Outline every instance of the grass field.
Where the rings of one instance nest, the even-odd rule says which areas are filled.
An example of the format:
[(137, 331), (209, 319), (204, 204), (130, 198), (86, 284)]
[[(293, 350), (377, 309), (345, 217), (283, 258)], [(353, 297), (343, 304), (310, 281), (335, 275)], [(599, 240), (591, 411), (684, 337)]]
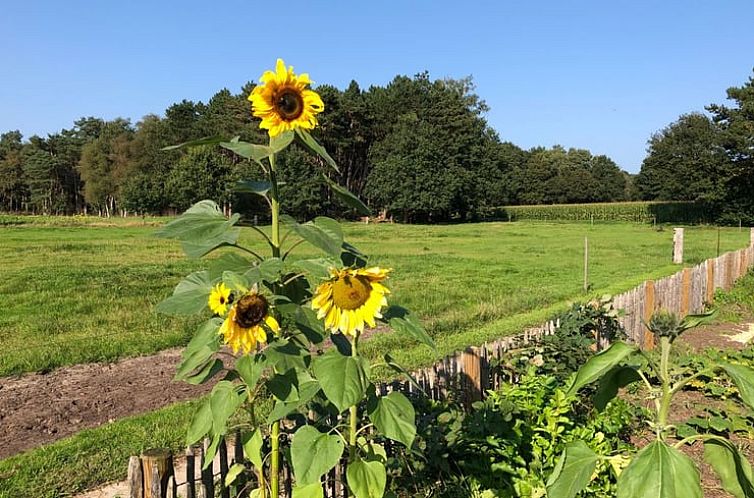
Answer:
[[(670, 261), (672, 230), (657, 231), (645, 225), (623, 224), (488, 223), (438, 226), (374, 225), (346, 224), (347, 239), (372, 256), (372, 263), (395, 268), (390, 282), (394, 301), (419, 312), (442, 353), (507, 334), (544, 320), (570, 300), (582, 299), (583, 238), (590, 238), (590, 280), (595, 294), (623, 291), (647, 278), (670, 274), (678, 269)], [(30, 223), (6, 224), (0, 230), (0, 375), (50, 369), (61, 365), (106, 360), (147, 353), (187, 343), (198, 318), (181, 319), (155, 315), (153, 308), (187, 272), (207, 266), (207, 260), (186, 260), (177, 243), (154, 238), (155, 220), (107, 225), (53, 218)], [(429, 352), (391, 334), (372, 338), (363, 351), (373, 355), (386, 350), (399, 351), (396, 358), (414, 367), (434, 360)], [(713, 227), (692, 227), (686, 232), (686, 262), (694, 263), (716, 255), (718, 231)], [(720, 238), (721, 252), (739, 248), (748, 244), (748, 232), (723, 228)], [(301, 245), (299, 256), (314, 256), (314, 250)], [(249, 230), (242, 238), (254, 244), (254, 233)]]
[[(394, 300), (419, 312), (438, 343), (441, 354), (492, 338), (519, 332), (523, 327), (541, 322), (571, 300), (587, 298), (582, 292), (583, 236), (590, 238), (592, 293), (617, 292), (632, 287), (647, 278), (670, 274), (678, 269), (670, 263), (672, 230), (657, 231), (645, 225), (611, 224), (489, 223), (445, 226), (345, 225), (349, 240), (372, 256), (373, 263), (395, 268), (391, 283)], [(29, 223), (24, 219), (0, 228), (0, 375), (52, 368), (61, 365), (147, 353), (171, 346), (184, 344), (190, 336), (196, 319), (177, 319), (156, 315), (152, 309), (187, 272), (206, 266), (208, 261), (186, 261), (177, 244), (152, 237), (159, 220), (146, 220), (148, 225), (118, 220), (112, 226), (87, 220), (43, 219)], [(123, 478), (128, 456), (149, 447), (166, 446), (180, 448), (192, 410), (191, 403), (182, 403), (156, 412), (118, 421), (0, 461), (0, 497), (30, 496), (63, 497), (109, 480)], [(362, 351), (374, 355), (387, 350), (407, 364), (415, 367), (435, 360), (428, 350), (391, 335), (380, 335), (365, 343)], [(691, 264), (716, 255), (717, 228), (696, 227), (686, 230), (686, 262)], [(732, 229), (721, 230), (721, 252), (747, 245), (748, 233)], [(301, 246), (301, 256), (314, 256), (313, 250)], [(243, 237), (252, 242), (251, 232)]]

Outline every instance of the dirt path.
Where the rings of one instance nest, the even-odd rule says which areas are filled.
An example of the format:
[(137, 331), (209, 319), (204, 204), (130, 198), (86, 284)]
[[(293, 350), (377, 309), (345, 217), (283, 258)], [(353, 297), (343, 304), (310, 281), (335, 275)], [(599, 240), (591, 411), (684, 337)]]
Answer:
[(50, 443), (88, 428), (96, 427), (120, 418), (153, 410), (180, 401), (194, 398), (208, 391), (212, 385), (194, 386), (181, 382), (171, 382), (180, 358), (181, 349), (170, 349), (151, 356), (132, 358), (109, 364), (85, 364), (61, 368), (45, 374), (30, 374), (0, 379), (0, 459), (39, 446)]

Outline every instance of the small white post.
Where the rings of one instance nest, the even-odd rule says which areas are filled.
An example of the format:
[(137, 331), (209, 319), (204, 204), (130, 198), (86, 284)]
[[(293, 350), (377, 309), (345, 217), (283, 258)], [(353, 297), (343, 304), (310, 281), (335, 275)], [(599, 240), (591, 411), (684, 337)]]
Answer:
[(684, 228), (674, 228), (673, 233), (673, 264), (682, 264), (683, 262)]
[(589, 259), (588, 254), (588, 237), (585, 236), (584, 243), (584, 276), (583, 289), (586, 294), (589, 291), (588, 264)]

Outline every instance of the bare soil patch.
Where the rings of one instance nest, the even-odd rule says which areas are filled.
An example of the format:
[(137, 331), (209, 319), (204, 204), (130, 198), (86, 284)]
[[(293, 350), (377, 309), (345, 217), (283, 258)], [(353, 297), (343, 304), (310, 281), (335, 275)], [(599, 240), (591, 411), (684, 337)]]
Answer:
[(84, 429), (96, 427), (117, 419), (153, 410), (180, 401), (195, 398), (209, 391), (212, 384), (196, 386), (172, 380), (183, 349), (177, 348), (163, 351), (154, 355), (127, 359), (111, 364), (85, 364), (62, 368), (43, 374), (38, 373), (0, 379), (0, 459), (74, 434)]

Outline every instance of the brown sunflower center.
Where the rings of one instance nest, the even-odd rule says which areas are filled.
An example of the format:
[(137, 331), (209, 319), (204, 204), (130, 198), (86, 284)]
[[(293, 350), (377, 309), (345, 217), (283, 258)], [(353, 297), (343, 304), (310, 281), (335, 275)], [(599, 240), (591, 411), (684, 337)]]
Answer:
[(260, 324), (267, 315), (269, 308), (268, 302), (264, 296), (256, 294), (249, 294), (241, 298), (236, 305), (236, 310), (235, 321), (243, 328), (250, 328)]
[(275, 96), (275, 107), (278, 114), (283, 120), (290, 121), (297, 119), (303, 113), (304, 107), (304, 102), (301, 93), (292, 88), (284, 88)]
[(332, 299), (336, 306), (342, 309), (349, 310), (353, 310), (358, 308), (364, 304), (368, 300), (371, 290), (371, 285), (367, 277), (346, 275), (337, 279), (332, 285)]

